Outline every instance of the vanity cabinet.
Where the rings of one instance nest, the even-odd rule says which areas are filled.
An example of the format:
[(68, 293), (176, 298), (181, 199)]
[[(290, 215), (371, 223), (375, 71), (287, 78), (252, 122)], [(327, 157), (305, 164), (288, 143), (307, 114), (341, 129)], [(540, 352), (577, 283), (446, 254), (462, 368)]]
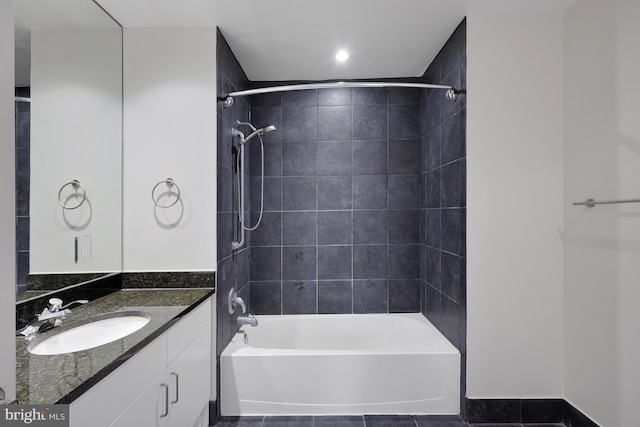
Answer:
[(201, 413), (208, 410), (211, 379), (211, 299), (209, 299), (125, 363), (72, 403), (70, 410), (70, 427), (102, 426), (125, 427), (167, 426), (194, 427), (200, 426)]
[(208, 405), (209, 390), (210, 366), (208, 355), (210, 348), (211, 328), (207, 327), (198, 336), (163, 372), (158, 375), (136, 399), (115, 421), (111, 426), (116, 427), (172, 426), (181, 427), (190, 427), (194, 425), (205, 405)]

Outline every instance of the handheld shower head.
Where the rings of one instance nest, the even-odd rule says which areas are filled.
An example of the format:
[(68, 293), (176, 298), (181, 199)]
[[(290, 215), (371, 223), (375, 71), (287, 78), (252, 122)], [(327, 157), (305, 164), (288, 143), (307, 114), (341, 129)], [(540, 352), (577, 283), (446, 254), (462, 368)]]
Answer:
[(258, 135), (262, 135), (266, 133), (271, 132), (276, 130), (276, 126), (270, 125), (265, 127), (258, 129), (254, 131), (246, 137), (245, 137), (243, 142), (245, 143), (247, 142), (254, 137)]

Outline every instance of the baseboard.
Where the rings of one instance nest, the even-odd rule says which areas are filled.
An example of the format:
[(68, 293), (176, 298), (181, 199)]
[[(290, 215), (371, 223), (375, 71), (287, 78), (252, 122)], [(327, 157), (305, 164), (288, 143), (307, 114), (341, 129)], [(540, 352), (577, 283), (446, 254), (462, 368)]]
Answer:
[(569, 403), (565, 401), (565, 418), (564, 420), (566, 427), (599, 427), (599, 425), (593, 421), (584, 414)]
[(213, 426), (217, 424), (218, 418), (217, 400), (212, 400), (214, 401), (209, 401), (209, 426)]
[(585, 415), (563, 399), (465, 399), (465, 420), (470, 423), (563, 423), (568, 427), (600, 427)]
[[(470, 423), (563, 423), (568, 427), (601, 427), (563, 399), (465, 399), (465, 405), (464, 409), (466, 413), (465, 421)], [(218, 419), (218, 401), (209, 401), (209, 425), (214, 426)]]

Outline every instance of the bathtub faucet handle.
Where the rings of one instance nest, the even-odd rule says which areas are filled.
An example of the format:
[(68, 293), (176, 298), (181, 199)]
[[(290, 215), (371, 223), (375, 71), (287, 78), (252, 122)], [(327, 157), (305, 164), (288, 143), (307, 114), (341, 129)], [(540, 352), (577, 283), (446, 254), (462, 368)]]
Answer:
[(235, 305), (240, 305), (241, 309), (242, 314), (246, 313), (246, 305), (244, 301), (241, 297), (235, 297), (233, 301)]
[(244, 314), (247, 310), (246, 305), (243, 299), (237, 295), (235, 288), (231, 288), (228, 298), (228, 306), (229, 314), (233, 314), (238, 304), (241, 308), (241, 312)]

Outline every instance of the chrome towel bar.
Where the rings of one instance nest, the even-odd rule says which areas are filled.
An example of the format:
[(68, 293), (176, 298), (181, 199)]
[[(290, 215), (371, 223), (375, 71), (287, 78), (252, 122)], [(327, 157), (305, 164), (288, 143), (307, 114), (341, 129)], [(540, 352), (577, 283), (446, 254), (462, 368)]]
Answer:
[(597, 201), (593, 199), (588, 199), (583, 202), (575, 202), (571, 205), (576, 206), (583, 205), (591, 208), (599, 204), (611, 204), (632, 203), (640, 203), (640, 199), (631, 199), (609, 200), (603, 200)]

